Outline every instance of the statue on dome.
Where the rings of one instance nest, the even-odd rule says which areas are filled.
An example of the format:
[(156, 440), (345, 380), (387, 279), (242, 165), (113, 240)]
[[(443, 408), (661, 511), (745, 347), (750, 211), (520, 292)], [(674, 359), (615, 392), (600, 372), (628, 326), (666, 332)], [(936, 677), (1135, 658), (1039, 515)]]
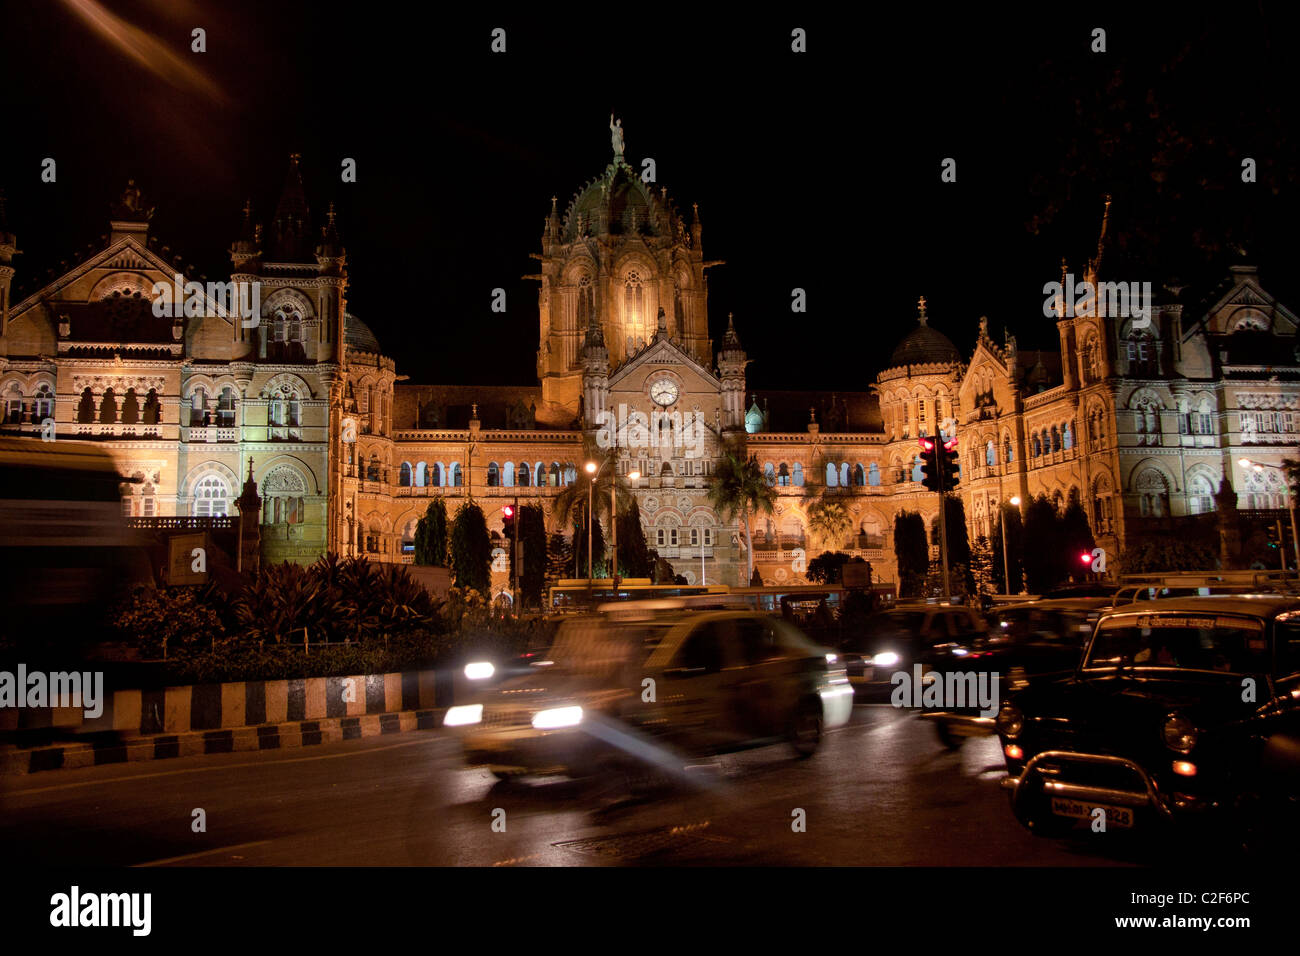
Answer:
[(613, 112), (611, 114), (610, 121), (611, 139), (616, 163), (622, 163), (624, 156), (624, 134), (621, 125), (621, 120), (615, 120)]

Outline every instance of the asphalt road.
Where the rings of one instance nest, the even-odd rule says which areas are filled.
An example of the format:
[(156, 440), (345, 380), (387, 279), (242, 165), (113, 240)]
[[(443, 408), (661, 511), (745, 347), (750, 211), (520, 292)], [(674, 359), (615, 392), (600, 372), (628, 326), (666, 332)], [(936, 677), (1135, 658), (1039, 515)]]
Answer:
[[(1003, 771), (995, 738), (976, 738), (955, 754), (940, 747), (929, 724), (884, 703), (857, 707), (852, 724), (828, 734), (813, 759), (800, 761), (781, 745), (712, 760), (687, 772), (692, 783), (651, 799), (631, 800), (597, 786), (563, 780), (499, 784), (485, 770), (462, 767), (456, 742), (437, 730), (327, 744), (303, 750), (219, 755), (0, 778), (0, 840), (12, 865), (324, 865), (888, 865), (1115, 865), (1171, 862), (1164, 849), (1126, 834), (1080, 834), (1076, 840), (1047, 840), (1029, 835), (1014, 820), (997, 781)], [(194, 810), (204, 810), (206, 832), (193, 832)], [(804, 832), (794, 830), (797, 810), (803, 810)]]

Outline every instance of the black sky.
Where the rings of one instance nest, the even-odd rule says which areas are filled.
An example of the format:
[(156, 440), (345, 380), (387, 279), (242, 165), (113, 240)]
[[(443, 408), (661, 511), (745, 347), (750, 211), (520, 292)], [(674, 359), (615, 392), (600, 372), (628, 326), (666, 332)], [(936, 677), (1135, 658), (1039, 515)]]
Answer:
[[(16, 285), (24, 293), (107, 231), (108, 205), (133, 176), (157, 209), (150, 232), (212, 279), (225, 277), (244, 199), (269, 220), (291, 151), (303, 154), (313, 218), (335, 200), (349, 256), (351, 310), (370, 324), (401, 372), (420, 382), (534, 384), (537, 338), (535, 254), (552, 194), (563, 204), (610, 160), (608, 113), (622, 117), (630, 162), (653, 156), (659, 181), (684, 211), (699, 202), (706, 258), (726, 260), (710, 276), (710, 326), (718, 338), (731, 311), (751, 358), (750, 387), (864, 389), (914, 320), (917, 295), (926, 295), (933, 322), (969, 353), (981, 313), (1017, 332), (1022, 350), (1055, 345), (1055, 327), (1041, 315), (1042, 283), (1056, 278), (1064, 254), (1078, 272), (1095, 245), (1103, 194), (1113, 193), (1111, 277), (1159, 283), (1172, 275), (1207, 293), (1244, 246), (1271, 291), (1300, 309), (1294, 262), (1297, 165), (1285, 7), (1251, 7), (1149, 22), (1080, 10), (1018, 22), (1010, 13), (948, 15), (926, 8), (886, 21), (864, 9), (834, 16), (745, 12), (704, 20), (699, 8), (609, 6), (540, 19), (498, 11), (449, 17), (440, 6), (144, 0), (108, 6), (203, 74), (199, 84), (157, 76), (96, 34), (63, 2), (11, 4), (6, 18), (0, 72), (9, 103), (0, 179), (21, 249)], [(807, 289), (809, 313), (795, 317), (789, 307), (792, 287)], [(808, 29), (809, 53), (790, 53), (790, 29)], [(1260, 183), (1240, 183), (1242, 157), (1257, 159)], [(507, 288), (508, 314), (489, 312), (491, 289)], [(340, 183), (342, 158), (357, 159), (359, 182)], [(1089, 52), (1092, 28), (1107, 29), (1107, 54)], [(58, 183), (40, 183), (41, 160), (58, 160)], [(190, 53), (190, 30), (207, 29), (207, 53)], [(489, 32), (506, 28), (507, 54), (491, 54)], [(957, 159), (957, 183), (941, 183), (938, 164)]]

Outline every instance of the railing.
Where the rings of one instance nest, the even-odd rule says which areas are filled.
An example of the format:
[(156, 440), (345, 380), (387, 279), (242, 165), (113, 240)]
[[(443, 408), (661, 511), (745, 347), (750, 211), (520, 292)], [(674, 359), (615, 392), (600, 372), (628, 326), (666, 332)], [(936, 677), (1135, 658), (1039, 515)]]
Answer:
[(157, 424), (150, 425), (97, 423), (88, 424), (78, 423), (73, 426), (77, 436), (158, 439), (162, 437), (162, 426)]
[(183, 429), (183, 440), (187, 442), (205, 443), (234, 443), (240, 440), (239, 429), (235, 427), (211, 426), (188, 426)]
[(124, 519), (128, 528), (140, 530), (161, 530), (165, 531), (184, 530), (233, 530), (236, 526), (236, 518), (232, 516), (154, 516), (150, 517), (132, 517)]

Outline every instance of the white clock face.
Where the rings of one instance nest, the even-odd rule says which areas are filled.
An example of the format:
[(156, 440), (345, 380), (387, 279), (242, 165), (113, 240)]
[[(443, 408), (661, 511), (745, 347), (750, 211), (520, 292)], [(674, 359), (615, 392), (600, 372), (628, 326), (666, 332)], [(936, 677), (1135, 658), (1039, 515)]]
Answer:
[(678, 389), (675, 383), (666, 379), (662, 379), (651, 384), (650, 394), (653, 401), (662, 406), (669, 406), (678, 400)]

